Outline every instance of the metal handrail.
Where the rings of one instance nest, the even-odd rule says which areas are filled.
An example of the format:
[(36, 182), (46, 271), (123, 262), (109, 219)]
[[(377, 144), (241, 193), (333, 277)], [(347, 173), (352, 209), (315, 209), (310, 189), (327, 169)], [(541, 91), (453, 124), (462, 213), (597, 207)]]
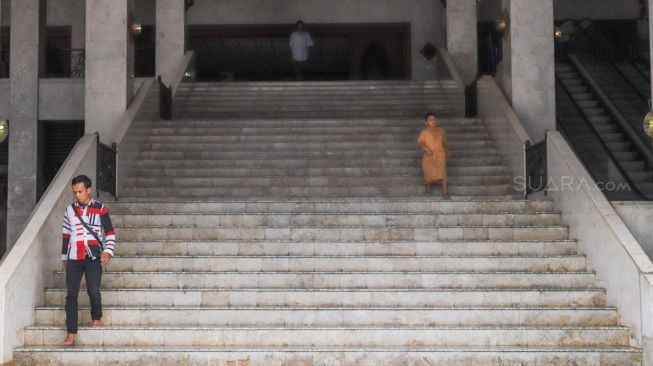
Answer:
[[(633, 191), (643, 200), (649, 200), (645, 195), (644, 196), (623, 168), (605, 142), (601, 137), (601, 135), (587, 118), (583, 112), (581, 107), (578, 103), (572, 96), (566, 85), (565, 85), (557, 74), (555, 78), (578, 112), (584, 123), (590, 130), (600, 143), (602, 148), (606, 151), (610, 159), (619, 171)], [(558, 125), (562, 128), (567, 136), (570, 136), (565, 126), (559, 123)], [(588, 167), (587, 171), (591, 172), (592, 170)]]

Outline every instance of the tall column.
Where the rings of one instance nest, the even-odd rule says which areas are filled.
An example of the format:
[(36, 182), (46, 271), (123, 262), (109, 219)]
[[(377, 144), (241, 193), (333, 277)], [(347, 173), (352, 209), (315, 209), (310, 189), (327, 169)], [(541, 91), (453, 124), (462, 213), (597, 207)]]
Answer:
[(156, 75), (161, 75), (165, 84), (169, 84), (174, 68), (184, 55), (185, 49), (185, 2), (176, 0), (157, 0), (156, 7)]
[(447, 45), (447, 49), (459, 70), (465, 83), (468, 84), (475, 80), (478, 70), (478, 47), (477, 24), (477, 7), (476, 0), (451, 0), (446, 2)]
[(109, 144), (113, 142), (115, 128), (126, 109), (131, 96), (132, 88), (128, 86), (128, 48), (132, 40), (128, 33), (129, 7), (129, 0), (86, 0), (86, 40), (85, 107), (85, 127), (86, 133), (99, 132), (101, 142)]
[(7, 213), (7, 249), (13, 245), (26, 221), (36, 204), (37, 196), (37, 180), (38, 162), (37, 155), (39, 76), (44, 66), (43, 52), (45, 29), (45, 0), (11, 0), (10, 67), (10, 117)]
[(508, 36), (504, 37), (503, 58), (500, 74), (501, 80), (504, 90), (511, 100), (513, 108), (524, 125), (526, 130), (535, 142), (544, 140), (546, 130), (555, 130), (556, 111), (555, 94), (554, 25), (553, 0), (503, 0), (504, 6), (509, 15), (509, 23)]
[(70, 2), (69, 6), (71, 11), (69, 19), (71, 20), (71, 41), (70, 48), (76, 50), (71, 53), (70, 61), (71, 63), (71, 70), (73, 73), (73, 77), (81, 77), (83, 68), (85, 66), (82, 62), (85, 58), (85, 54), (83, 50), (85, 47), (85, 7), (84, 0), (69, 0)]

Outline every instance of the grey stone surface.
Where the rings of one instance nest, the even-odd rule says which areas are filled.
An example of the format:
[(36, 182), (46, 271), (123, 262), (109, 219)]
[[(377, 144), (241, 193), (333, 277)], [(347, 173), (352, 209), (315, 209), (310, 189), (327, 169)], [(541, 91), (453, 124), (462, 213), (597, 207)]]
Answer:
[(174, 70), (177, 65), (184, 55), (185, 41), (186, 14), (184, 3), (176, 0), (156, 0), (156, 75), (162, 75), (163, 81), (166, 85), (170, 85)]
[(506, 94), (512, 102), (512, 106), (533, 141), (538, 142), (544, 139), (545, 131), (550, 130), (555, 130), (555, 94), (553, 20), (553, 0), (503, 0), (503, 6), (509, 15), (509, 29), (507, 34), (504, 38), (504, 56), (499, 68), (497, 77)]
[(45, 16), (45, 1), (41, 0), (18, 1), (14, 0), (11, 8), (21, 10), (12, 12), (11, 51), (10, 73), (11, 77), (10, 98), (10, 113), (9, 156), (18, 158), (9, 159), (8, 177), (7, 240), (8, 247), (12, 246), (27, 218), (36, 204), (37, 194), (37, 154), (39, 87), (39, 75), (44, 56), (42, 51)]
[(126, 109), (131, 96), (128, 78), (128, 43), (133, 42), (128, 35), (128, 0), (87, 0), (86, 5), (86, 73), (85, 123), (86, 133), (99, 132), (101, 141), (112, 144), (117, 124)]
[(39, 86), (39, 117), (43, 120), (84, 120), (84, 93), (85, 85), (83, 79), (41, 79)]
[(477, 12), (477, 4), (476, 0), (459, 0), (447, 2), (446, 12), (447, 34), (447, 49), (455, 63), (460, 73), (465, 84), (471, 83), (475, 78), (478, 71), (478, 57)]

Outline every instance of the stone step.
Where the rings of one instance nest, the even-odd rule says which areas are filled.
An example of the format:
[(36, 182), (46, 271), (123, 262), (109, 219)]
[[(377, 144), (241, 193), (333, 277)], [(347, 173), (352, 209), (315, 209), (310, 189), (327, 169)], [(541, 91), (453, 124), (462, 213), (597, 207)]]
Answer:
[[(167, 157), (164, 152), (150, 153), (142, 153), (147, 157), (134, 161), (126, 162), (136, 167), (165, 169), (230, 168), (268, 168), (285, 169), (368, 168), (403, 167), (407, 166), (421, 167), (421, 157), (418, 151), (412, 150), (401, 152), (391, 152), (372, 154), (368, 156), (353, 156), (348, 157), (344, 154), (325, 154), (301, 157), (291, 153), (283, 154), (275, 153), (274, 157), (265, 152), (232, 152), (216, 153), (214, 158), (185, 159), (181, 157), (173, 158)], [(447, 161), (448, 169), (463, 167), (482, 168), (488, 166), (495, 166), (503, 164), (500, 156), (492, 152), (456, 151)], [(376, 154), (376, 158), (371, 157)]]
[(384, 227), (401, 226), (407, 227), (422, 226), (528, 226), (535, 225), (544, 226), (561, 224), (560, 214), (536, 212), (530, 213), (466, 213), (462, 214), (446, 213), (441, 214), (371, 213), (306, 213), (294, 214), (272, 213), (228, 213), (216, 214), (206, 213), (200, 214), (178, 213), (154, 213), (120, 214), (113, 213), (112, 218), (114, 226), (135, 228), (140, 227), (173, 227), (178, 226), (200, 228), (229, 228), (317, 226), (323, 227), (336, 226)]
[[(408, 159), (413, 162), (421, 162), (422, 155), (416, 148), (374, 149), (341, 149), (300, 151), (289, 149), (284, 150), (278, 149), (265, 151), (235, 146), (231, 151), (213, 151), (209, 149), (205, 151), (168, 151), (162, 150), (141, 152), (142, 158), (148, 159), (171, 160), (191, 160), (191, 164), (197, 161), (210, 160), (220, 161), (225, 160), (247, 161), (252, 160), (279, 160), (288, 161), (292, 164), (309, 161), (315, 164), (326, 164), (336, 160), (339, 164), (334, 167), (360, 166), (361, 162), (366, 165), (376, 161), (386, 164), (394, 162), (398, 159), (403, 159), (402, 164)], [(466, 162), (471, 158), (478, 159), (486, 158), (491, 159), (499, 158), (498, 150), (493, 147), (471, 147), (466, 150), (450, 147), (449, 152), (451, 157), (446, 161), (454, 163), (462, 160)], [(480, 165), (486, 165), (484, 161)], [(295, 167), (291, 164), (290, 168)]]
[[(295, 117), (299, 114), (306, 118), (321, 119), (344, 118), (385, 118), (389, 117), (402, 118), (411, 118), (415, 120), (419, 120), (423, 119), (423, 110), (429, 110), (428, 106), (424, 106), (417, 110), (379, 110), (357, 111), (297, 111), (293, 110), (285, 112), (274, 111), (270, 112), (260, 111), (251, 111), (245, 110), (226, 112), (194, 110), (183, 110), (180, 112), (175, 112), (175, 119), (228, 119), (241, 118), (245, 119), (258, 118), (263, 118), (284, 120)], [(442, 117), (459, 117), (462, 113), (462, 107), (450, 106), (449, 107), (433, 109), (432, 111)]]
[(143, 255), (133, 256), (120, 255), (111, 261), (111, 271), (126, 272), (130, 271), (187, 272), (271, 271), (276, 272), (359, 272), (408, 271), (414, 272), (428, 271), (477, 272), (506, 271), (523, 271), (556, 272), (581, 271), (586, 268), (585, 257), (576, 255), (554, 256), (408, 256), (397, 255), (377, 256), (357, 256), (353, 255), (337, 256), (302, 256), (298, 255), (286, 256), (178, 256), (168, 255), (147, 256)]
[[(176, 288), (181, 289), (212, 288), (235, 288), (286, 289), (290, 288), (313, 289), (323, 289), (358, 288), (362, 289), (415, 288), (425, 289), (434, 288), (542, 288), (563, 289), (589, 287), (594, 289), (596, 280), (594, 272), (538, 272), (534, 271), (522, 272), (513, 271), (491, 272), (372, 272), (207, 272), (139, 272), (135, 271), (121, 272), (112, 271), (110, 268), (103, 273), (102, 282), (103, 289), (149, 288)], [(53, 274), (53, 287), (65, 287), (65, 272), (58, 271)]]
[[(149, 136), (143, 143), (144, 146), (160, 146), (164, 144), (173, 147), (186, 144), (198, 144), (203, 145), (211, 143), (221, 144), (240, 143), (248, 143), (259, 142), (264, 144), (286, 142), (295, 142), (299, 143), (310, 142), (320, 142), (319, 146), (323, 144), (334, 142), (360, 142), (362, 138), (361, 136), (365, 136), (365, 143), (400, 143), (411, 144), (416, 142), (419, 131), (413, 133), (363, 134), (352, 133), (334, 134), (329, 135), (323, 134), (310, 134), (300, 133), (296, 134), (262, 135), (236, 134), (228, 135), (224, 134), (220, 135), (182, 136)], [(463, 143), (467, 141), (491, 141), (489, 134), (482, 132), (466, 132), (462, 134), (447, 134), (447, 142), (450, 144)]]
[[(518, 306), (545, 307), (598, 307), (606, 305), (606, 294), (604, 289), (590, 288), (568, 289), (526, 288), (504, 289), (487, 287), (487, 288), (455, 289), (451, 288), (413, 289), (349, 289), (345, 288), (333, 289), (230, 289), (200, 288), (190, 289), (166, 288), (102, 289), (102, 302), (104, 306), (194, 306), (198, 307), (225, 306), (303, 306), (328, 308), (332, 307), (375, 306), (412, 307), (514, 307)], [(61, 307), (65, 304), (66, 288), (51, 288), (45, 290), (45, 305)], [(81, 293), (78, 303), (83, 306), (89, 306), (89, 297)]]
[(413, 96), (433, 96), (433, 99), (450, 99), (459, 97), (458, 92), (453, 88), (436, 86), (432, 87), (417, 86), (413, 87), (391, 87), (359, 88), (354, 86), (350, 88), (344, 88), (340, 87), (332, 88), (254, 88), (204, 88), (200, 87), (191, 89), (178, 89), (174, 99), (182, 102), (188, 100), (192, 101), (198, 98), (206, 97), (256, 98), (266, 99), (281, 98), (292, 100), (305, 100), (312, 101), (319, 97), (326, 98), (344, 98), (349, 97), (353, 99), (364, 99), (368, 97), (386, 98), (391, 99), (393, 96), (399, 98)]
[[(282, 187), (278, 186), (272, 187), (210, 187), (198, 188), (176, 187), (157, 188), (145, 187), (127, 187), (120, 193), (124, 198), (139, 197), (168, 198), (176, 200), (183, 199), (194, 199), (203, 198), (208, 199), (254, 197), (264, 196), (275, 197), (352, 197), (368, 196), (403, 197), (422, 193), (424, 189), (418, 177), (415, 177), (416, 183), (412, 185), (370, 187), (372, 186), (360, 187)], [(489, 186), (485, 185), (473, 185), (461, 186), (456, 185), (448, 187), (452, 200), (467, 200), (473, 198), (493, 197), (497, 199), (514, 199), (517, 192), (508, 185)], [(440, 196), (442, 192), (440, 186), (433, 186), (432, 195)]]
[[(238, 177), (214, 178), (196, 177), (192, 175), (181, 178), (157, 177), (157, 176), (145, 178), (133, 177), (125, 180), (127, 187), (140, 187), (163, 188), (167, 187), (184, 188), (239, 187), (239, 188), (252, 187), (268, 188), (279, 187), (287, 188), (298, 187), (310, 188), (317, 187), (363, 187), (367, 186), (378, 187), (383, 187), (405, 185), (414, 187), (423, 185), (422, 173), (417, 172), (412, 175), (403, 176), (381, 175), (348, 177), (350, 176), (300, 176), (296, 177), (276, 176), (261, 177), (257, 176), (251, 177)], [(513, 178), (508, 175), (489, 175), (473, 176), (449, 176), (448, 181), (450, 185), (464, 186), (481, 185), (495, 185), (512, 184)]]
[(283, 110), (287, 108), (307, 108), (311, 110), (325, 108), (351, 108), (366, 109), (381, 108), (386, 109), (393, 106), (398, 109), (406, 109), (417, 108), (425, 105), (443, 107), (449, 105), (449, 95), (445, 93), (410, 93), (384, 94), (372, 93), (363, 95), (357, 94), (319, 93), (304, 95), (300, 98), (288, 94), (276, 95), (270, 94), (264, 95), (253, 93), (249, 94), (243, 93), (221, 93), (205, 92), (207, 93), (187, 95), (188, 99), (184, 100), (177, 99), (179, 104), (186, 108), (208, 107), (213, 108), (241, 108), (252, 107), (256, 109), (273, 110)]
[[(212, 157), (211, 153), (218, 157), (227, 152), (245, 153), (258, 152), (265, 152), (269, 156), (290, 156), (294, 145), (299, 151), (295, 150), (295, 155), (299, 157), (317, 157), (325, 155), (332, 157), (341, 157), (346, 156), (362, 158), (374, 154), (391, 154), (395, 152), (412, 151), (412, 156), (421, 156), (417, 147), (417, 143), (411, 144), (404, 142), (389, 142), (385, 143), (375, 142), (325, 142), (321, 143), (299, 142), (270, 142), (266, 143), (244, 142), (231, 142), (233, 143), (210, 144), (152, 144), (148, 143), (141, 145), (143, 151), (142, 155), (168, 153), (171, 157), (192, 158), (181, 154), (191, 154), (195, 157), (200, 158), (205, 156)], [(482, 153), (495, 148), (493, 142), (489, 140), (470, 140), (450, 146), (449, 153), (454, 157), (458, 151), (465, 150), (464, 146)]]
[(228, 200), (209, 202), (205, 201), (187, 202), (131, 202), (123, 200), (109, 203), (109, 207), (113, 216), (117, 214), (151, 214), (174, 213), (180, 214), (261, 213), (285, 214), (292, 213), (424, 213), (429, 214), (498, 213), (513, 214), (518, 213), (553, 212), (553, 200), (505, 201), (439, 201), (429, 200), (425, 197), (414, 198), (406, 197), (402, 199), (375, 200), (362, 198), (356, 201), (321, 200), (309, 202), (302, 200), (279, 200), (275, 201), (268, 198), (262, 198), (254, 202), (250, 201), (234, 201)]
[(179, 365), (185, 364), (194, 365), (261, 366), (278, 365), (328, 365), (351, 366), (388, 364), (393, 365), (470, 365), (501, 366), (508, 365), (587, 366), (596, 365), (598, 361), (605, 365), (641, 365), (641, 349), (626, 347), (592, 347), (588, 346), (568, 347), (543, 347), (539, 346), (525, 347), (501, 347), (497, 346), (479, 347), (458, 347), (448, 346), (420, 347), (414, 346), (361, 348), (353, 347), (263, 347), (259, 346), (241, 347), (228, 346), (222, 347), (213, 346), (190, 347), (161, 346), (145, 347), (140, 345), (136, 347), (110, 347), (76, 346), (73, 350), (59, 346), (40, 346), (24, 347), (14, 350), (17, 366), (30, 366), (46, 362), (52, 366), (85, 366), (91, 364), (99, 366), (120, 364)]
[[(163, 345), (190, 346), (245, 346), (254, 343), (258, 346), (342, 346), (362, 348), (384, 346), (468, 346), (472, 343), (481, 346), (537, 346), (562, 347), (587, 346), (628, 346), (629, 332), (628, 328), (616, 326), (578, 327), (537, 326), (452, 326), (430, 327), (426, 326), (396, 327), (235, 327), (229, 326), (199, 327), (107, 326), (100, 329), (81, 327), (75, 341), (78, 346), (159, 346)], [(25, 346), (42, 345), (48, 346), (60, 345), (66, 334), (65, 326), (29, 326), (24, 331)]]
[[(413, 141), (404, 141), (392, 140), (381, 143), (380, 141), (325, 141), (321, 142), (291, 141), (269, 142), (240, 141), (217, 143), (202, 142), (192, 143), (154, 143), (150, 142), (141, 144), (141, 148), (146, 151), (192, 152), (194, 153), (232, 151), (265, 151), (269, 153), (274, 153), (279, 150), (284, 151), (304, 152), (319, 151), (323, 152), (332, 150), (339, 151), (345, 150), (355, 152), (365, 151), (376, 152), (391, 150), (406, 150), (412, 147), (418, 152), (416, 135)], [(450, 151), (454, 152), (458, 150), (492, 148), (494, 144), (492, 140), (488, 139), (476, 139), (453, 141), (449, 141)]]
[[(133, 130), (137, 134), (144, 134), (154, 137), (165, 137), (170, 136), (175, 137), (188, 136), (192, 137), (230, 135), (248, 135), (257, 136), (302, 134), (315, 135), (349, 135), (354, 133), (375, 135), (418, 134), (424, 127), (422, 121), (408, 121), (403, 125), (379, 126), (371, 125), (362, 125), (357, 122), (347, 121), (346, 124), (333, 126), (321, 126), (317, 125), (303, 126), (298, 125), (284, 126), (257, 126), (227, 125), (217, 124), (211, 127), (187, 125), (185, 123), (181, 126), (173, 127), (161, 127), (157, 124), (150, 128), (138, 128)], [(470, 133), (487, 133), (487, 127), (481, 123), (470, 125), (446, 125), (440, 122), (440, 126), (450, 135)]]
[(231, 241), (170, 240), (166, 241), (147, 241), (121, 241), (120, 246), (120, 254), (125, 256), (146, 255), (209, 256), (216, 255), (260, 255), (264, 256), (275, 255), (288, 256), (292, 255), (309, 256), (350, 255), (370, 256), (403, 255), (434, 256), (442, 255), (475, 256), (508, 256), (512, 255), (533, 256), (550, 256), (573, 255), (577, 253), (577, 246), (574, 240), (541, 241), (529, 240), (518, 241), (514, 240), (473, 241), (469, 240), (424, 242), (408, 241), (374, 242), (318, 242), (258, 241), (247, 241), (243, 242)]
[(267, 228), (263, 227), (245, 228), (203, 228), (178, 226), (174, 227), (116, 227), (120, 241), (145, 240), (155, 241), (162, 240), (258, 240), (323, 241), (327, 242), (350, 241), (384, 241), (409, 240), (424, 241), (447, 240), (559, 240), (568, 239), (568, 228), (564, 226), (524, 226), (520, 227), (506, 226), (462, 226), (458, 225), (446, 227), (419, 226), (407, 227), (401, 226), (364, 228), (340, 225), (327, 227), (306, 226), (282, 227)]
[[(323, 119), (319, 120), (294, 117), (296, 118), (281, 120), (257, 119), (212, 119), (200, 120), (184, 119), (183, 121), (173, 120), (159, 120), (154, 123), (136, 120), (133, 125), (137, 128), (158, 129), (172, 129), (217, 128), (246, 128), (257, 129), (290, 128), (350, 128), (353, 126), (361, 128), (376, 128), (376, 130), (394, 127), (416, 126), (423, 127), (423, 118), (416, 120), (412, 118), (407, 119), (397, 118), (382, 118), (366, 119), (362, 118), (348, 119)], [(439, 118), (439, 125), (444, 128), (484, 126), (483, 120), (475, 118)]]
[[(251, 307), (206, 307), (174, 306), (170, 307), (156, 306), (139, 307), (129, 306), (103, 306), (102, 321), (104, 326), (141, 326), (202, 327), (221, 326), (244, 327), (250, 326), (261, 327), (279, 326), (292, 327), (363, 327), (454, 326), (491, 326), (495, 325), (510, 326), (618, 326), (618, 314), (616, 309), (607, 307), (597, 308), (553, 308), (531, 307), (506, 308), (502, 307), (465, 307), (461, 308), (445, 307), (401, 307), (345, 307), (335, 308), (259, 306)], [(63, 307), (37, 307), (34, 314), (36, 326), (65, 325), (66, 315)], [(79, 324), (88, 324), (92, 322), (90, 308), (84, 306), (79, 309)]]
[(183, 111), (220, 112), (255, 112), (261, 112), (266, 113), (277, 112), (281, 113), (288, 112), (325, 112), (329, 113), (346, 112), (372, 112), (376, 113), (385, 112), (399, 112), (415, 114), (417, 110), (447, 110), (451, 108), (450, 104), (445, 101), (440, 102), (436, 101), (417, 103), (409, 103), (398, 101), (386, 100), (381, 103), (374, 105), (359, 103), (356, 101), (345, 99), (338, 103), (319, 103), (297, 104), (285, 103), (281, 101), (272, 101), (268, 103), (263, 103), (259, 98), (252, 98), (248, 100), (244, 100), (244, 104), (228, 103), (222, 103), (218, 97), (213, 100), (208, 100), (204, 102), (188, 102), (183, 104)]
[(299, 96), (319, 94), (332, 94), (336, 95), (343, 94), (347, 94), (358, 96), (390, 94), (426, 94), (430, 93), (439, 94), (445, 94), (453, 96), (458, 95), (457, 88), (447, 84), (433, 84), (429, 85), (423, 84), (413, 84), (409, 85), (307, 85), (285, 86), (278, 85), (252, 86), (246, 86), (234, 85), (230, 86), (212, 85), (198, 85), (191, 87), (179, 87), (176, 95), (190, 96), (211, 94), (240, 95), (259, 95), (266, 96), (285, 95), (298, 97)]
[[(140, 195), (142, 196), (126, 195), (123, 189), (120, 193), (119, 200), (129, 202), (195, 202), (199, 200), (212, 202), (217, 201), (241, 201), (249, 199), (255, 196), (246, 196), (234, 197), (214, 195), (196, 196), (197, 197), (178, 195), (160, 196)], [(290, 201), (301, 200), (305, 200), (311, 202), (322, 200), (327, 200), (353, 202), (360, 200), (362, 198), (377, 199), (381, 200), (386, 199), (396, 200), (408, 197), (413, 197), (421, 192), (413, 192), (412, 194), (392, 195), (388, 194), (384, 195), (375, 194), (361, 195), (342, 195), (338, 196), (320, 195), (306, 196), (308, 195), (286, 196), (266, 196), (270, 199), (286, 200)], [(447, 199), (443, 198), (439, 192), (429, 196), (423, 195), (424, 199), (429, 201), (452, 202), (485, 201), (514, 201), (523, 199), (523, 194), (513, 192), (513, 194), (475, 195), (452, 195)], [(113, 197), (109, 196), (103, 198), (104, 203), (115, 202)], [(432, 187), (435, 190), (437, 186)]]
[(341, 87), (322, 87), (318, 88), (304, 87), (295, 88), (291, 87), (257, 88), (202, 87), (186, 88), (179, 88), (175, 96), (178, 99), (184, 99), (189, 97), (192, 99), (203, 96), (219, 96), (266, 97), (270, 98), (279, 97), (284, 97), (297, 99), (300, 94), (302, 99), (317, 96), (350, 96), (354, 98), (362, 98), (370, 96), (388, 96), (386, 97), (409, 95), (433, 95), (445, 97), (455, 97), (457, 93), (455, 89), (439, 86), (400, 86), (402, 87), (391, 86), (370, 88), (353, 86), (345, 88)]
[(185, 82), (180, 84), (179, 89), (184, 90), (218, 89), (222, 90), (233, 89), (231, 90), (248, 89), (258, 91), (266, 91), (264, 90), (278, 91), (298, 89), (334, 89), (338, 88), (346, 90), (352, 90), (356, 89), (367, 90), (375, 90), (380, 88), (397, 89), (403, 90), (411, 88), (459, 88), (454, 81), (442, 80), (414, 81), (393, 80), (391, 81), (372, 80), (360, 81), (348, 81), (290, 81), (276, 82), (272, 81), (258, 82), (228, 82), (224, 81), (216, 82)]
[[(283, 177), (314, 176), (341, 177), (345, 176), (352, 177), (363, 177), (373, 175), (422, 175), (422, 170), (419, 163), (408, 166), (384, 167), (370, 167), (350, 168), (344, 167), (322, 168), (261, 168), (257, 169), (237, 168), (202, 168), (137, 168), (132, 171), (132, 176), (139, 177), (162, 177), (177, 178), (193, 176), (206, 178), (269, 177)], [(494, 176), (511, 174), (510, 168), (502, 165), (474, 167), (464, 167), (456, 166), (447, 168), (448, 176)]]

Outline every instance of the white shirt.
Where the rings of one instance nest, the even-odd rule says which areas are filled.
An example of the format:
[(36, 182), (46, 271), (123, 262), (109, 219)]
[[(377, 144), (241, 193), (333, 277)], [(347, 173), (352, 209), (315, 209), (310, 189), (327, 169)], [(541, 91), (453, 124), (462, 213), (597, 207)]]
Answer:
[(301, 62), (308, 60), (308, 48), (314, 46), (311, 36), (306, 32), (295, 31), (291, 35), (289, 45), (292, 51), (292, 56), (293, 60)]

